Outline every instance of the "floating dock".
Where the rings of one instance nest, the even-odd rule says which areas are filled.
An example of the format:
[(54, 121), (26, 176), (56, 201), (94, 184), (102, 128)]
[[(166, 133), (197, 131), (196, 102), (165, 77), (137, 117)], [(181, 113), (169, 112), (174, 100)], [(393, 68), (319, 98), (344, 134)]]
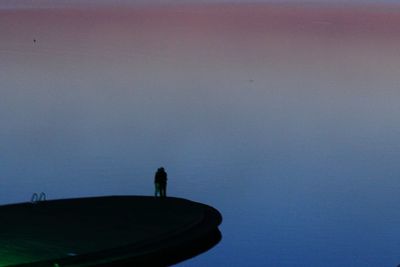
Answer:
[(219, 242), (222, 237), (218, 227), (222, 221), (222, 215), (215, 209), (206, 205), (179, 198), (159, 198), (140, 196), (108, 196), (99, 197), (68, 199), (6, 205), (0, 206), (0, 266), (60, 267), (119, 266), (166, 266), (174, 264), (197, 255), (209, 249)]

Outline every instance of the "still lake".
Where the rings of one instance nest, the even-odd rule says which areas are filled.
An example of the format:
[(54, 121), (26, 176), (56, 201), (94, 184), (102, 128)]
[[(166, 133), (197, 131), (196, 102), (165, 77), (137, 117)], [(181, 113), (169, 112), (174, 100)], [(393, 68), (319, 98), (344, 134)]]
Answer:
[(169, 176), (168, 194), (209, 204), (220, 210), (224, 218), (221, 228), (223, 240), (209, 252), (177, 265), (182, 266), (395, 266), (400, 263), (400, 101), (400, 10), (396, 7), (370, 6), (222, 5), (144, 6), (117, 8), (71, 6), (62, 8), (0, 10), (0, 203), (28, 202), (33, 192), (45, 192), (50, 199), (102, 195), (153, 195), (153, 175), (158, 167), (164, 166)]

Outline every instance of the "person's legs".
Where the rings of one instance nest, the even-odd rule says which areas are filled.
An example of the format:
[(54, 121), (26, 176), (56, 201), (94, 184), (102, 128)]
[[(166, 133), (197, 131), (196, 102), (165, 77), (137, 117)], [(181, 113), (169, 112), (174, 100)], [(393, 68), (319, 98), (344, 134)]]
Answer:
[(161, 186), (161, 197), (166, 197), (166, 186), (167, 185), (163, 184)]
[(159, 195), (161, 197), (160, 185), (157, 183), (155, 183), (155, 197), (157, 197)]

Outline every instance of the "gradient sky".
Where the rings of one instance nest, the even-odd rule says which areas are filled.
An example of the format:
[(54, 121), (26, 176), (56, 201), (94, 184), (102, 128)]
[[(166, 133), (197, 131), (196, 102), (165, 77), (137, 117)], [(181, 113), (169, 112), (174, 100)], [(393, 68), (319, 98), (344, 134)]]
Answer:
[(400, 64), (400, 12), (389, 5), (371, 8), (365, 6), (325, 8), (320, 6), (228, 5), (162, 6), (106, 9), (4, 10), (0, 11), (0, 203), (28, 201), (33, 192), (46, 192), (49, 198), (120, 194), (153, 194), (152, 176), (157, 167), (164, 164), (170, 176), (170, 194), (211, 204), (221, 211), (225, 219), (222, 226), (223, 242), (208, 254), (188, 262), (188, 266), (300, 266), (382, 266), (395, 266), (399, 263), (400, 239), (398, 206), (399, 200), (400, 119), (399, 90)]

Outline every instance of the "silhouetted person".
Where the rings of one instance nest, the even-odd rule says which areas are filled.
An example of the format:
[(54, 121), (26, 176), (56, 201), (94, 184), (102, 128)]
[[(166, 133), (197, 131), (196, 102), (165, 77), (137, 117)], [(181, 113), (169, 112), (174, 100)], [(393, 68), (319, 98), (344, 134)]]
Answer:
[(164, 168), (162, 167), (160, 167), (155, 174), (155, 180), (154, 178), (155, 188), (155, 196), (159, 195), (161, 197), (166, 197), (167, 178), (167, 173), (166, 173)]
[(155, 197), (160, 196), (161, 196), (160, 187), (160, 179), (161, 181), (160, 177), (161, 177), (159, 173), (160, 171), (160, 167), (155, 174), (154, 180), (155, 190)]

